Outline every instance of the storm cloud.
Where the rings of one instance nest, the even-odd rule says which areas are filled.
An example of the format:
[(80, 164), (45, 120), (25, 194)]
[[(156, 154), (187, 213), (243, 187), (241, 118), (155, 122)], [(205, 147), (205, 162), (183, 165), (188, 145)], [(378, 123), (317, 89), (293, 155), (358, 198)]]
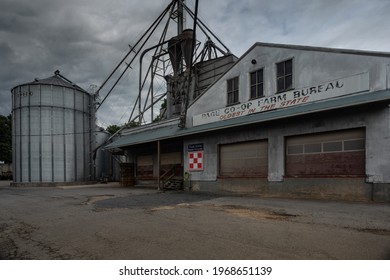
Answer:
[[(85, 89), (93, 84), (99, 86), (129, 49), (128, 45), (134, 43), (170, 2), (170, 0), (153, 1), (149, 0), (108, 1), (100, 0), (0, 0), (0, 114), (7, 115), (11, 113), (11, 96), (10, 89), (17, 85), (31, 81), (35, 78), (45, 78), (53, 75), (54, 71), (59, 69), (63, 75)], [(278, 43), (367, 50), (390, 52), (390, 20), (388, 16), (390, 12), (390, 2), (386, 0), (356, 1), (324, 0), (313, 1), (305, 0), (280, 0), (276, 1), (256, 0), (217, 0), (209, 1), (199, 0), (199, 16), (217, 35), (233, 54), (240, 56), (256, 42)], [(138, 79), (138, 71), (129, 71), (121, 85), (115, 90), (99, 111), (99, 122), (104, 125), (125, 123), (128, 118), (137, 93)], [(193, 8), (195, 0), (186, 0), (187, 5)]]

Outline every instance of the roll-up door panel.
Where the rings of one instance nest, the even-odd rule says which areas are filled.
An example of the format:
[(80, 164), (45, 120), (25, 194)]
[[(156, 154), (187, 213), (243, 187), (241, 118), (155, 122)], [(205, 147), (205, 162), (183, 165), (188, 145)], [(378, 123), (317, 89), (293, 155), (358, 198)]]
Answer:
[(365, 129), (355, 129), (342, 131), (289, 137), (286, 141), (286, 175), (295, 177), (326, 176), (365, 176)]
[(138, 156), (137, 159), (137, 177), (140, 178), (152, 178), (153, 176), (153, 159), (152, 155), (144, 155), (142, 156)]
[(255, 141), (251, 142), (248, 142), (224, 145), (220, 145), (220, 176), (227, 177), (266, 177), (268, 174), (268, 148), (267, 141)]

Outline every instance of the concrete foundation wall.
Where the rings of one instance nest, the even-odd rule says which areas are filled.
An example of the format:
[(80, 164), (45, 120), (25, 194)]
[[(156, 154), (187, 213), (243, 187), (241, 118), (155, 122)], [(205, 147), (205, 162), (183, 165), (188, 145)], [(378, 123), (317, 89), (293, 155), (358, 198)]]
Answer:
[(374, 184), (376, 183), (372, 184), (373, 188), (372, 200), (375, 201), (390, 202), (390, 184)]
[(219, 179), (215, 181), (191, 181), (191, 191), (197, 191), (215, 193), (230, 193), (244, 195), (258, 195), (262, 197), (300, 198), (311, 199), (339, 200), (350, 201), (361, 201), (390, 202), (390, 184), (374, 184), (366, 183), (364, 179), (360, 178), (287, 178), (282, 182), (270, 182), (265, 179), (236, 179)]
[(82, 181), (78, 182), (11, 182), (10, 185), (12, 187), (50, 187), (69, 186), (88, 185), (94, 184), (98, 183), (95, 181)]
[(377, 183), (390, 183), (390, 107), (370, 111), (370, 114), (367, 114), (365, 118), (367, 126), (366, 127), (366, 136), (367, 140), (366, 147), (366, 173), (368, 182)]

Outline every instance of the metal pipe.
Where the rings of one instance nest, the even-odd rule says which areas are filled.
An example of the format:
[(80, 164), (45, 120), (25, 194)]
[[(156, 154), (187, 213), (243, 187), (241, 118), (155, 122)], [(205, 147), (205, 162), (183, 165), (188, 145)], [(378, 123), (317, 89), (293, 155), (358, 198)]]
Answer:
[(149, 89), (147, 97), (145, 101), (143, 110), (142, 115), (150, 108), (151, 108), (153, 112), (153, 106), (151, 107), (147, 107), (147, 103), (149, 99), (149, 95), (151, 95), (151, 104), (155, 104), (153, 101), (154, 98), (153, 97), (154, 92), (153, 91), (153, 84), (155, 71), (157, 70), (157, 64), (152, 71), (151, 70), (153, 66), (153, 61), (158, 57), (165, 55), (166, 53), (164, 54), (160, 54), (159, 56), (155, 56), (153, 57), (151, 66), (149, 67), (143, 84), (142, 87), (143, 88), (147, 78), (147, 75), (151, 72), (151, 85)]
[[(39, 177), (39, 181), (42, 182), (43, 171), (42, 170), (43, 167), (42, 162), (42, 111), (40, 108), (39, 113), (39, 168), (40, 172)], [(42, 104), (42, 85), (39, 85), (39, 104)]]
[[(146, 107), (145, 110), (147, 110), (152, 106), (156, 104), (158, 102), (163, 98), (165, 97), (167, 93), (165, 93), (161, 95), (158, 99), (154, 101), (154, 104), (152, 104)], [(134, 117), (135, 118), (129, 120), (129, 122), (131, 122), (135, 120), (135, 119), (139, 117), (138, 116)]]
[(185, 95), (184, 110), (183, 115), (180, 117), (182, 118), (179, 124), (180, 128), (185, 128), (186, 124), (187, 111), (189, 100), (189, 96), (191, 85), (191, 77), (192, 71), (193, 65), (192, 67), (193, 61), (193, 56), (195, 48), (196, 28), (197, 24), (198, 6), (199, 1), (197, 0), (196, 0), (195, 5), (195, 13), (193, 25), (193, 36), (191, 49), (191, 53), (189, 69), (188, 80), (188, 86), (187, 91)]
[(140, 125), (142, 120), (141, 113), (141, 102), (142, 84), (142, 61), (144, 56), (147, 52), (164, 44), (168, 43), (168, 41), (164, 41), (156, 45), (146, 49), (143, 51), (140, 57), (139, 76), (139, 93), (138, 98), (139, 120)]
[[(139, 53), (156, 29), (171, 7), (173, 2), (172, 1), (163, 12), (153, 23), (144, 34), (137, 42), (134, 46), (129, 52), (128, 54), (129, 54), (134, 51), (135, 45), (136, 47), (149, 32), (150, 32), (146, 39), (138, 50), (135, 55), (130, 62), (123, 71), (122, 73), (111, 88), (107, 94), (97, 107), (96, 112), (101, 106), (121, 79), (126, 72), (130, 67), (132, 63), (135, 59)], [(129, 55), (127, 55), (110, 75), (109, 78), (103, 83), (105, 84), (108, 80), (114, 73), (119, 67), (127, 57)], [(103, 86), (103, 84), (97, 91), (96, 93), (98, 94)]]
[[(54, 168), (54, 145), (53, 132), (54, 126), (53, 121), (54, 123), (53, 105), (52, 107), (51, 105), (51, 109), (50, 111), (51, 115), (50, 119), (51, 119), (50, 123), (51, 127), (50, 131), (51, 131), (50, 139), (51, 149), (52, 156), (51, 157), (51, 181), (54, 182), (54, 173), (55, 175)], [(53, 96), (53, 87), (51, 87), (51, 96)], [(51, 104), (52, 105), (54, 104), (53, 103), (53, 98)]]
[(184, 3), (184, 0), (178, 0), (177, 3), (178, 9), (177, 7), (178, 15), (178, 34), (176, 35), (180, 35), (183, 31), (184, 21), (184, 11), (183, 7)]
[[(132, 117), (134, 113), (137, 106), (139, 100), (139, 96), (137, 96), (136, 101), (133, 108), (129, 118), (128, 123), (130, 123), (132, 119)], [(138, 117), (137, 115), (136, 119)]]
[[(29, 165), (28, 172), (28, 181), (31, 182), (31, 168), (32, 164), (31, 149), (31, 106), (30, 108), (31, 100), (29, 95), (28, 100), (28, 161)], [(28, 85), (28, 92), (31, 92), (30, 85)]]
[[(208, 27), (199, 19), (197, 19), (197, 22), (199, 22), (199, 26), (204, 33), (206, 34), (206, 33), (202, 27), (202, 26), (211, 34), (212, 34), (215, 39), (226, 49), (227, 53), (230, 53), (230, 51), (223, 43)], [(190, 15), (194, 20), (195, 15), (183, 2), (183, 5), (185, 9)]]
[(135, 51), (135, 47), (141, 42), (146, 35), (159, 20), (160, 18), (164, 17), (169, 8), (172, 4), (171, 2), (167, 7), (159, 16), (150, 26), (137, 42), (133, 45), (125, 56), (118, 64), (111, 73), (106, 80), (105, 80), (97, 91), (96, 93), (99, 93), (100, 91), (112, 76), (120, 66), (131, 53)]
[[(157, 56), (157, 54), (159, 45), (155, 45), (156, 50), (155, 53), (154, 53), (151, 66), (149, 67), (146, 75), (141, 87), (139, 89), (141, 92), (141, 88), (143, 89), (145, 82), (146, 84), (147, 77), (150, 71), (152, 74), (152, 79), (151, 83), (153, 83), (153, 75), (157, 68), (157, 64), (153, 70), (153, 59), (157, 57), (162, 56), (162, 54), (161, 54)], [(167, 41), (165, 40), (169, 25), (170, 21), (169, 19), (165, 25), (165, 26), (161, 36), (159, 40), (159, 44), (162, 44)], [(145, 108), (147, 104), (150, 92), (152, 91), (152, 96), (153, 94), (153, 84), (152, 84), (150, 89), (149, 90), (147, 97), (145, 101), (143, 112), (142, 113), (139, 109), (139, 114), (140, 121), (139, 119), (139, 124), (141, 124), (142, 119), (143, 115), (146, 110)], [(137, 99), (138, 103), (138, 107), (140, 108), (141, 104), (141, 95), (139, 95)], [(171, 9), (170, 13), (172, 16), (173, 10), (175, 5), (172, 5), (172, 9)], [(134, 111), (134, 107), (131, 115), (129, 119), (129, 123)], [(141, 77), (141, 71), (140, 73), (140, 79)], [(153, 112), (153, 108), (152, 106), (152, 110)], [(152, 115), (152, 119), (153, 121), (153, 117)], [(141, 65), (140, 68), (141, 70)], [(153, 95), (152, 98), (153, 100)], [(137, 104), (134, 105), (136, 106)]]
[(161, 157), (161, 149), (160, 140), (158, 140), (157, 143), (157, 180), (158, 190), (162, 189), (160, 187), (160, 173)]
[[(151, 71), (151, 104), (155, 103), (154, 102), (154, 74), (155, 71)], [(151, 122), (153, 122), (153, 118), (154, 116), (153, 117), (154, 109), (153, 111), (154, 107), (152, 105), (151, 107)], [(152, 58), (152, 66), (153, 64), (154, 58), (153, 60)], [(145, 104), (146, 106), (146, 103)]]
[[(23, 182), (23, 168), (22, 164), (23, 160), (22, 155), (22, 137), (20, 137), (19, 145), (20, 161), (19, 163), (20, 167), (20, 182)], [(22, 135), (22, 111), (20, 108), (19, 112), (19, 127), (20, 135)], [(21, 101), (21, 95), (19, 95), (19, 105), (20, 107), (22, 106)], [(19, 94), (21, 94), (21, 87), (19, 87)]]
[[(63, 118), (62, 122), (63, 130), (63, 153), (64, 175), (63, 179), (65, 183), (67, 180), (67, 173), (66, 154), (66, 121), (65, 123), (66, 118), (65, 111), (66, 111), (64, 107), (63, 109), (63, 114), (62, 118)], [(65, 88), (62, 88), (62, 104), (65, 104)]]
[[(154, 76), (157, 70), (158, 66), (158, 60), (154, 68), (151, 72), (151, 108), (151, 120), (153, 123), (153, 105), (155, 104), (154, 99)], [(170, 21), (171, 20), (168, 20), (165, 26), (159, 41), (160, 43), (164, 41), (165, 41), (166, 36), (168, 29)], [(160, 48), (160, 53), (161, 54), (157, 55), (158, 51), (156, 47), (156, 50), (153, 56), (152, 61), (152, 65), (149, 69), (149, 70), (153, 68), (153, 63), (155, 59), (166, 54), (162, 54)], [(148, 99), (147, 97), (147, 101), (146, 99), (144, 107), (144, 112), (147, 110), (146, 107)]]
[[(74, 142), (74, 180), (77, 181), (78, 179), (77, 173), (78, 169), (77, 150), (77, 141), (76, 118), (76, 112), (77, 111), (73, 110), (73, 120)], [(73, 107), (76, 108), (76, 94), (74, 89), (73, 92)]]

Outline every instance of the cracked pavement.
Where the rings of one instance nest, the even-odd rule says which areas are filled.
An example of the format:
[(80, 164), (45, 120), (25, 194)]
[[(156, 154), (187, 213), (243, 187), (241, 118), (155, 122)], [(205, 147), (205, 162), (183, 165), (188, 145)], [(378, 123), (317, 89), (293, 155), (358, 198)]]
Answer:
[(256, 196), (242, 196), (216, 195), (193, 192), (161, 192), (151, 189), (121, 188), (117, 183), (82, 186), (47, 188), (10, 188), (8, 182), (0, 181), (0, 259), (157, 259), (328, 259), (390, 259), (390, 203), (358, 203), (334, 201), (297, 200), (289, 199), (263, 198)]

